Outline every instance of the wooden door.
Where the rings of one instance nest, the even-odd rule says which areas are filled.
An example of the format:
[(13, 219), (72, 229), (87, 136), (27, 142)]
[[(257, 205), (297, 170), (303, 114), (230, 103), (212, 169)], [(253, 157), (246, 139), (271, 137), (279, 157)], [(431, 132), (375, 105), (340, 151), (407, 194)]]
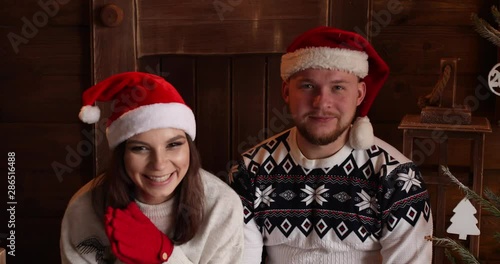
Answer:
[[(280, 57), (294, 37), (310, 28), (321, 25), (335, 25), (340, 28), (365, 30), (368, 25), (367, 12), (370, 1), (356, 6), (351, 1), (315, 0), (310, 1), (292, 0), (217, 0), (213, 1), (119, 0), (112, 5), (106, 0), (93, 0), (92, 5), (92, 68), (93, 84), (113, 74), (126, 71), (142, 71), (161, 75), (178, 89), (188, 105), (194, 110), (197, 122), (197, 137), (195, 141), (200, 151), (203, 167), (222, 178), (226, 178), (228, 170), (242, 152), (262, 140), (292, 125), (280, 96), (281, 81), (279, 73)], [(96, 141), (95, 173), (101, 173), (105, 168), (105, 162), (109, 155), (106, 141), (100, 137)], [(105, 119), (95, 127), (104, 136)], [(108, 116), (109, 110), (102, 115)]]

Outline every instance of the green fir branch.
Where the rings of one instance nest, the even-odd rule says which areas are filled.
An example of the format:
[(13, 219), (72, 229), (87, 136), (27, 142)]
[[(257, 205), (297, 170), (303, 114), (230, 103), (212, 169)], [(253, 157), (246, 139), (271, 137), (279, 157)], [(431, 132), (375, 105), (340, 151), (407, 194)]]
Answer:
[(482, 19), (477, 16), (477, 14), (473, 13), (472, 12), (471, 19), (472, 21), (476, 31), (483, 37), (490, 41), (495, 45), (500, 47), (500, 32), (491, 26), (489, 23)]
[[(465, 248), (464, 247), (453, 240), (449, 238), (425, 237), (428, 239), (432, 240), (435, 245), (438, 246), (442, 246), (452, 250), (452, 251), (456, 252), (460, 256), (464, 263), (476, 264), (480, 264), (476, 258)], [(446, 256), (448, 257), (448, 255), (453, 258), (450, 253)]]
[(496, 217), (500, 217), (500, 210), (487, 200), (483, 198), (463, 184), (457, 178), (453, 176), (449, 170), (449, 168), (442, 165), (440, 167), (444, 175), (447, 175), (451, 180), (453, 182), (458, 185), (460, 189), (464, 192), (465, 192), (467, 198), (473, 200), (477, 202), (486, 210), (492, 213), (492, 215)]
[(494, 4), (491, 8), (491, 11), (498, 26), (499, 25), (500, 27), (500, 13), (496, 6)]
[(454, 258), (449, 249), (445, 248), (444, 253), (447, 258), (451, 263), (452, 264), (456, 264), (455, 258)]
[(500, 207), (500, 196), (499, 196), (495, 194), (489, 189), (485, 189), (484, 194), (484, 195), (496, 208)]

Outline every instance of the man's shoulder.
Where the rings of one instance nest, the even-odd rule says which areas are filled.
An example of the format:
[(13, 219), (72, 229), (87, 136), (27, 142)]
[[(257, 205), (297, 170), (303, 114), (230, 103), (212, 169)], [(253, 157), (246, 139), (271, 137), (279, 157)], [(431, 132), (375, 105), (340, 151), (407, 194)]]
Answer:
[(388, 143), (377, 137), (375, 137), (374, 144), (372, 147), (371, 151), (381, 151), (387, 153), (390, 157), (392, 159), (402, 164), (406, 163), (411, 162), (411, 160), (405, 156), (397, 149), (393, 146)]
[(284, 149), (289, 150), (287, 139), (289, 138), (290, 133), (293, 128), (291, 128), (270, 137), (262, 141), (253, 147), (247, 150), (241, 154), (246, 164), (248, 160), (252, 160), (255, 162), (260, 163), (261, 159), (265, 159), (268, 155), (272, 155), (276, 151)]

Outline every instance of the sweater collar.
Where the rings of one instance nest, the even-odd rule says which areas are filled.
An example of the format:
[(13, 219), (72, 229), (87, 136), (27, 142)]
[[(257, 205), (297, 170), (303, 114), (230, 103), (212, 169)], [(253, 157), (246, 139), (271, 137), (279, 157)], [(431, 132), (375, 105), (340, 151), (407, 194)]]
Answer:
[(175, 196), (170, 199), (162, 203), (153, 205), (149, 204), (146, 204), (141, 202), (136, 199), (135, 201), (139, 207), (142, 212), (149, 218), (152, 219), (152, 218), (165, 217), (173, 214), (174, 205), (177, 198), (177, 196)]
[(341, 164), (350, 154), (353, 150), (348, 141), (341, 149), (331, 156), (321, 159), (309, 159), (303, 155), (299, 148), (297, 144), (297, 128), (293, 127), (290, 131), (287, 141), (290, 147), (290, 152), (291, 156), (295, 163), (303, 167), (308, 171), (319, 168), (324, 169), (331, 169), (335, 165)]

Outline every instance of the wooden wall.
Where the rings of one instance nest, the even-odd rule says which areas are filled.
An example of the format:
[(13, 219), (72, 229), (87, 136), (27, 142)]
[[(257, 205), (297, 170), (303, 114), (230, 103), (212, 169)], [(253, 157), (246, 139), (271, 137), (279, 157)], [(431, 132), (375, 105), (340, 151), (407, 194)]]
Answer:
[[(6, 144), (2, 144), (2, 153), (16, 151), (16, 257), (7, 256), (8, 263), (27, 263), (40, 260), (49, 263), (59, 263), (59, 233), (60, 221), (67, 203), (74, 192), (93, 176), (92, 154), (85, 151), (92, 129), (78, 122), (81, 92), (90, 85), (90, 47), (89, 2), (80, 0), (66, 1), (59, 0), (59, 9), (44, 9), (35, 1), (22, 0), (14, 2), (0, 0), (0, 35), (6, 36), (11, 32), (23, 37), (24, 16), (29, 21), (33, 21), (33, 15), (42, 18), (41, 12), (48, 14), (47, 24), (39, 23), (38, 31), (25, 38), (16, 53), (7, 37), (0, 39), (0, 55), (3, 62), (0, 66), (0, 125)], [(479, 12), (483, 18), (488, 16), (490, 6), (498, 1), (468, 0), (458, 2), (454, 0), (401, 0), (402, 11), (385, 16), (390, 0), (367, 1), (372, 11), (371, 38), (374, 45), (391, 67), (391, 75), (369, 114), (378, 136), (400, 149), (402, 145), (402, 133), (396, 128), (405, 113), (419, 114), (415, 97), (426, 94), (431, 90), (439, 74), (439, 58), (460, 56), (458, 85), (460, 102), (474, 94), (489, 70), (496, 63), (496, 48), (476, 34), (470, 25), (469, 18), (471, 12)], [(243, 55), (192, 56), (188, 55), (147, 56), (140, 59), (140, 70), (161, 75), (176, 86), (197, 115), (198, 135), (196, 142), (200, 150), (204, 167), (224, 178), (230, 161), (236, 159), (239, 153), (264, 138), (290, 126), (280, 97), (279, 54), (247, 54)], [(499, 109), (496, 98), (479, 99), (474, 115), (490, 117), (494, 132), (487, 136), (485, 159), (485, 186), (500, 194), (500, 159), (497, 154), (500, 149), (500, 132), (495, 119), (495, 109)], [(500, 263), (499, 246), (493, 242), (492, 233), (500, 227), (498, 221), (490, 216), (482, 218), (481, 253), (482, 263)], [(463, 141), (450, 146), (453, 157), (449, 160), (466, 180), (469, 172), (457, 166), (470, 164), (469, 149)], [(364, 33), (367, 29), (350, 22), (362, 20), (363, 12), (349, 15), (329, 17), (330, 24)], [(337, 8), (357, 10), (358, 6), (349, 1), (329, 1), (331, 14)], [(2, 213), (0, 217), (0, 246), (6, 247), (7, 215)], [(462, 195), (451, 185), (449, 205), (457, 202)], [(1, 195), (0, 208), (5, 208), (6, 196)], [(6, 190), (6, 180), (0, 180), (0, 188)], [(430, 155), (426, 161), (431, 164), (436, 155)], [(1, 170), (6, 171), (5, 162), (0, 165)]]
[[(1, 154), (4, 160), (0, 165), (2, 176), (0, 183), (0, 247), (6, 247), (7, 222), (9, 215), (6, 211), (7, 187), (6, 166), (7, 152), (15, 152), (16, 162), (15, 197), (17, 202), (15, 213), (15, 257), (7, 254), (7, 263), (31, 263), (35, 262), (60, 263), (59, 250), (60, 223), (66, 206), (72, 194), (92, 177), (92, 158), (85, 148), (84, 142), (89, 142), (82, 132), (91, 128), (80, 124), (77, 116), (81, 103), (81, 92), (90, 85), (89, 8), (88, 1), (79, 0), (65, 1), (33, 1), (29, 0), (11, 1), (1, 0), (0, 5), (0, 128), (2, 137)], [(65, 172), (61, 171), (58, 177), (51, 165), (58, 163), (67, 166)], [(8, 35), (20, 42), (13, 46)], [(46, 3), (54, 2), (58, 5), (41, 5), (37, 2)]]

